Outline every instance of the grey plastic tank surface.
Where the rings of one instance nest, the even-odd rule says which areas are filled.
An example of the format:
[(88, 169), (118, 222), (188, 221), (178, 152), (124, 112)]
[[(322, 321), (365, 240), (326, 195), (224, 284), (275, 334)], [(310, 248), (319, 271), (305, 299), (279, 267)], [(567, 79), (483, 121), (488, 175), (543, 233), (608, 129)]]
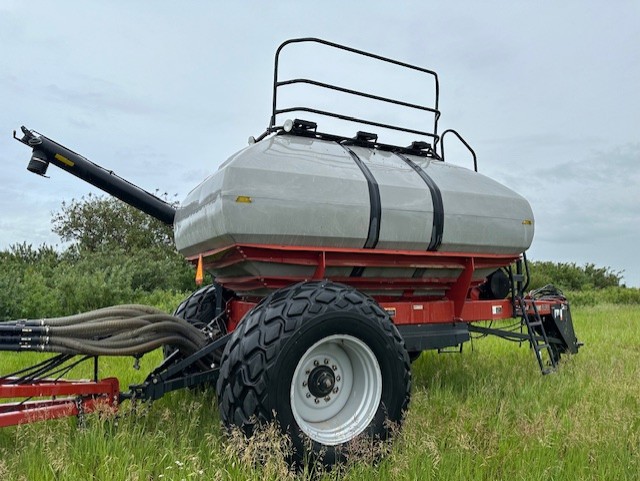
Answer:
[[(532, 209), (524, 198), (499, 183), (471, 170), (430, 158), (293, 135), (279, 134), (252, 145), (237, 153), (190, 193), (176, 213), (174, 228), (176, 246), (183, 255), (189, 256), (237, 243), (353, 248), (367, 248), (449, 252), (518, 254), (530, 247), (534, 231)], [(263, 263), (247, 263), (241, 268), (251, 275), (310, 275), (314, 270), (301, 266), (284, 267)], [(415, 270), (369, 269), (363, 276), (411, 276)], [(327, 276), (348, 276), (351, 268), (336, 269)], [(241, 275), (236, 265), (234, 272), (218, 272), (213, 275)]]

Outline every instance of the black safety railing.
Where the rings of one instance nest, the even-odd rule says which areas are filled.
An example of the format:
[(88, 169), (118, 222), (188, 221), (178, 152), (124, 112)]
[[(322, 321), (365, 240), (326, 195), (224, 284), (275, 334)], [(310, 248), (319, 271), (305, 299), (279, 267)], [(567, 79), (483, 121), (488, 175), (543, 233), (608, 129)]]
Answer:
[[(468, 150), (472, 156), (474, 167), (474, 171), (478, 173), (477, 158), (476, 154), (474, 150), (469, 144), (456, 130), (452, 129), (448, 129), (444, 131), (440, 137), (440, 147), (441, 151), (440, 156), (443, 161), (445, 161), (445, 146), (444, 141), (447, 134), (451, 133), (455, 135), (458, 139)], [(436, 146), (438, 141), (436, 140)]]
[[(420, 67), (364, 51), (316, 38), (298, 38), (285, 41), (278, 48), (275, 55), (272, 112), (269, 125), (264, 135), (277, 131), (281, 128), (277, 124), (277, 115), (293, 112), (306, 112), (338, 119), (344, 121), (373, 126), (427, 137), (433, 140), (434, 146), (438, 141), (438, 120), (441, 114), (438, 109), (439, 93), (439, 84), (436, 72)], [(279, 70), (280, 54), (286, 46), (300, 43), (316, 43), (387, 63), (400, 67), (423, 73), (433, 78), (435, 85), (434, 106), (422, 105), (377, 95), (305, 78), (279, 79)], [(356, 117), (342, 113), (334, 112), (302, 106), (280, 108), (278, 104), (278, 93), (281, 88), (299, 84), (305, 84), (324, 89), (336, 91), (372, 100), (400, 106), (433, 114), (433, 130), (423, 130), (379, 122), (369, 119)]]

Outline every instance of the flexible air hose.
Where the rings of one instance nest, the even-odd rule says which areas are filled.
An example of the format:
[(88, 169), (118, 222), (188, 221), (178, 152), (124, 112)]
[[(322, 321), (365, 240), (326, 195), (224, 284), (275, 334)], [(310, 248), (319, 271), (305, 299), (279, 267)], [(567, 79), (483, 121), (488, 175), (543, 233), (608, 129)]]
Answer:
[(150, 324), (130, 332), (124, 332), (114, 335), (109, 338), (110, 341), (125, 339), (129, 337), (138, 336), (151, 332), (159, 332), (166, 331), (181, 335), (196, 345), (204, 346), (208, 340), (207, 336), (203, 332), (193, 328), (193, 326), (186, 326), (167, 321), (159, 323)]
[(180, 346), (187, 351), (193, 352), (199, 348), (199, 346), (180, 336), (170, 333), (156, 333), (156, 335), (139, 337), (134, 339), (111, 342), (98, 341), (80, 340), (73, 338), (60, 338), (50, 339), (49, 345), (62, 345), (71, 346), (71, 343), (76, 346), (87, 346), (88, 348), (109, 350), (112, 349), (131, 348), (152, 342), (158, 339), (175, 337), (181, 339)]
[(133, 318), (133, 319), (110, 320), (103, 322), (92, 321), (86, 324), (62, 326), (54, 326), (49, 328), (49, 336), (73, 337), (90, 338), (121, 331), (135, 329), (149, 325), (148, 321)]
[(149, 306), (133, 304), (129, 305), (124, 305), (108, 307), (74, 315), (54, 318), (48, 318), (38, 321), (50, 326), (62, 326), (85, 322), (93, 320), (116, 316), (122, 318), (130, 318), (136, 316), (148, 314), (167, 314), (156, 308)]
[(190, 336), (196, 342), (202, 338), (200, 331), (194, 330), (193, 326), (181, 319), (163, 314), (161, 315), (148, 315), (136, 317), (129, 319), (101, 321), (93, 321), (83, 324), (50, 327), (47, 333), (51, 336), (56, 336), (79, 337), (88, 338), (106, 334), (113, 334), (123, 330), (125, 334), (132, 329), (150, 326), (156, 326), (160, 325), (181, 332), (186, 336)]
[(164, 345), (171, 345), (188, 355), (204, 347), (209, 342), (209, 336), (183, 319), (169, 315), (158, 309), (148, 306), (133, 304), (109, 307), (70, 316), (45, 319), (10, 321), (2, 324), (6, 326), (0, 339), (0, 350), (11, 350), (57, 352), (64, 354), (105, 355), (115, 356), (132, 355), (140, 355)]
[(127, 346), (134, 345), (141, 342), (141, 340), (151, 340), (159, 337), (170, 336), (178, 336), (184, 339), (184, 344), (192, 346), (196, 349), (203, 347), (206, 343), (206, 337), (201, 337), (195, 342), (191, 339), (172, 329), (148, 329), (144, 331), (133, 332), (130, 336), (109, 337), (97, 340), (93, 339), (82, 339), (67, 337), (50, 337), (50, 343), (54, 343), (59, 339), (71, 339), (93, 345), (98, 346), (110, 347), (121, 346)]
[(166, 344), (184, 347), (184, 339), (178, 336), (164, 337), (128, 348), (116, 348), (110, 349), (91, 346), (85, 343), (69, 339), (59, 339), (55, 343), (51, 343), (45, 347), (45, 351), (56, 352), (67, 354), (83, 354), (93, 356), (103, 355), (114, 356), (133, 356), (143, 354), (158, 348)]

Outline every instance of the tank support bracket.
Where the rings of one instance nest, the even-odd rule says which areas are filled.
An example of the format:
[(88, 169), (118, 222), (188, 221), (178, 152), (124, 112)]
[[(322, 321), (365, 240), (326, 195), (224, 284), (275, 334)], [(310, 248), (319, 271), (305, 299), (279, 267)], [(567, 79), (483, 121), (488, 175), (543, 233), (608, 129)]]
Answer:
[(475, 269), (475, 262), (473, 257), (465, 259), (463, 270), (458, 278), (451, 287), (447, 296), (454, 304), (454, 315), (456, 320), (461, 320), (462, 313), (464, 306), (471, 284), (473, 273)]

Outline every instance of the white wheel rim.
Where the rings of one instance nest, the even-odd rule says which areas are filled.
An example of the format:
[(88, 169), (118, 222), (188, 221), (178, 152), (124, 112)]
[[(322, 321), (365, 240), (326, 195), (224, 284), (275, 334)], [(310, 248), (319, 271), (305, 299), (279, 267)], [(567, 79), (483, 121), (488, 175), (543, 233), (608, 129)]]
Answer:
[(378, 360), (370, 348), (362, 341), (354, 336), (337, 334), (322, 339), (308, 349), (297, 364), (291, 383), (290, 400), (293, 415), (300, 429), (313, 440), (325, 445), (338, 445), (349, 441), (362, 433), (371, 422), (379, 406), (382, 392), (382, 377)]

